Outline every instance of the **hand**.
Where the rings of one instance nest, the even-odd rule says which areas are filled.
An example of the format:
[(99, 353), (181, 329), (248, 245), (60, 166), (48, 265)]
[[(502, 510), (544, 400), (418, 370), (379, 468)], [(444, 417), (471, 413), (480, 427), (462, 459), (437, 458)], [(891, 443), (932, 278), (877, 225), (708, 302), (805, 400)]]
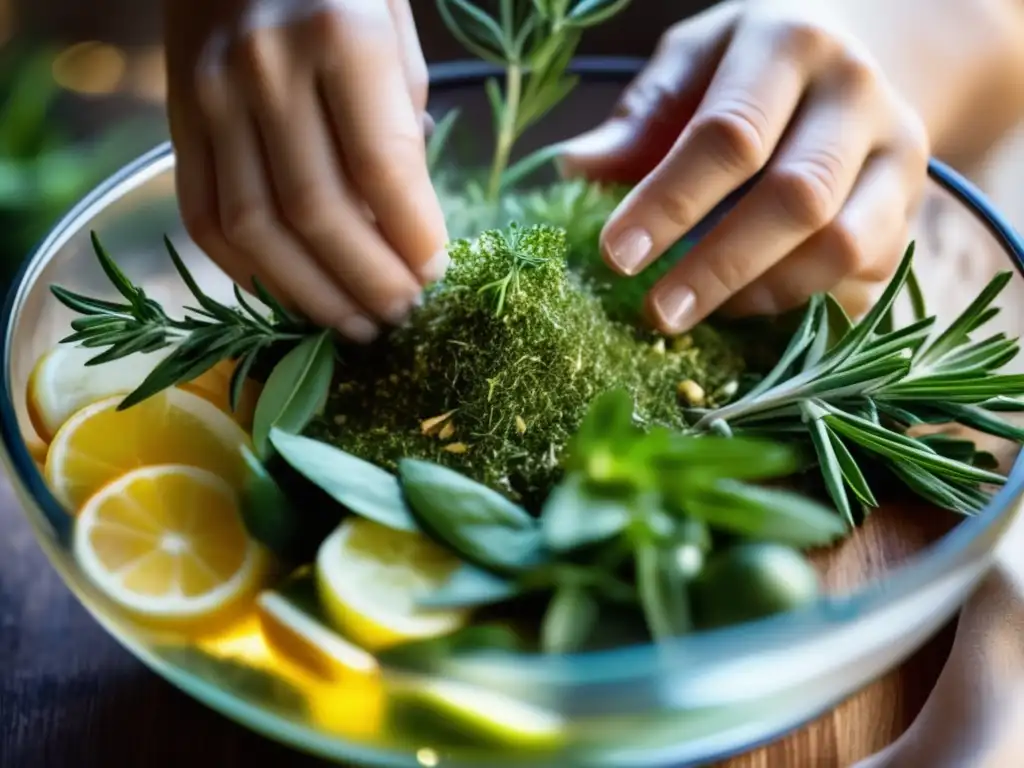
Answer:
[(177, 187), (183, 219), (191, 236), (233, 279), (246, 287), (256, 275), (276, 297), (304, 312), (311, 320), (362, 343), (373, 339), (383, 323), (401, 323), (426, 283), (440, 277), (447, 263), (445, 223), (427, 172), (424, 137), (427, 73), (407, 0), (164, 0), (168, 65), (168, 111), (177, 161)]
[(652, 62), (629, 88), (612, 117), (602, 126), (566, 144), (563, 170), (601, 180), (640, 181), (605, 226), (601, 239), (605, 260), (620, 273), (633, 276), (657, 259), (731, 192), (761, 173), (748, 194), (647, 296), (652, 321), (665, 333), (682, 333), (720, 307), (734, 314), (774, 314), (801, 304), (814, 293), (832, 290), (855, 314), (864, 310), (874, 284), (889, 277), (908, 243), (909, 218), (923, 191), (927, 173), (928, 138), (922, 122), (846, 28), (842, 3), (823, 0), (749, 0), (724, 4), (675, 27), (665, 36)]

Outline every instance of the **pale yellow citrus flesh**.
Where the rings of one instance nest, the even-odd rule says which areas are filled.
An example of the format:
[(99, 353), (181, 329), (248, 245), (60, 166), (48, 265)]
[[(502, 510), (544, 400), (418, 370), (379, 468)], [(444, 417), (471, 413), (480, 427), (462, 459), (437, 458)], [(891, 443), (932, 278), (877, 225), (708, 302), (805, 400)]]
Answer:
[(87, 405), (117, 394), (126, 394), (136, 388), (168, 353), (170, 349), (144, 354), (135, 354), (96, 366), (87, 366), (86, 362), (98, 354), (98, 350), (79, 347), (68, 344), (55, 346), (40, 357), (29, 376), (26, 398), (29, 417), (40, 438), (49, 443), (63, 424), (76, 412)]
[(47, 453), (45, 473), (52, 490), (69, 512), (74, 513), (96, 492), (125, 473), (136, 468), (161, 464), (182, 464), (205, 469), (224, 479), (231, 487), (240, 488), (247, 470), (240, 452), (250, 440), (240, 426), (222, 411), (201, 397), (178, 389), (168, 389), (124, 411), (116, 410), (122, 398), (118, 396), (99, 401), (79, 411), (60, 428)]
[(334, 626), (346, 637), (363, 648), (372, 651), (383, 649), (408, 640), (423, 639), (447, 634), (463, 625), (467, 617), (464, 611), (420, 609), (416, 603), (417, 597), (443, 585), (460, 563), (455, 557), (424, 536), (390, 529), (362, 518), (348, 518), (322, 544), (317, 554), (316, 575), (321, 605)]
[(258, 544), (249, 537), (242, 522), (237, 494), (228, 483), (206, 470), (180, 465), (157, 465), (131, 471), (101, 489), (84, 504), (76, 521), (73, 550), (80, 566), (97, 587), (126, 610), (142, 618), (167, 625), (210, 626), (232, 614), (253, 597), (267, 570), (267, 558)]

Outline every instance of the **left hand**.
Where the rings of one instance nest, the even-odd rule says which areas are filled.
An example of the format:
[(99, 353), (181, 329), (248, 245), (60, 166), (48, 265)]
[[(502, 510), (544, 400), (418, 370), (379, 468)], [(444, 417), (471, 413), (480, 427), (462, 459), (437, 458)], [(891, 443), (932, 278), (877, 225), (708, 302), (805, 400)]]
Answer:
[(653, 323), (664, 333), (682, 333), (719, 308), (738, 315), (775, 314), (800, 305), (814, 293), (832, 291), (855, 315), (867, 307), (875, 284), (889, 278), (907, 245), (909, 221), (926, 183), (929, 140), (924, 124), (849, 30), (841, 3), (824, 0), (747, 0), (725, 3), (680, 24), (666, 34), (653, 60), (626, 92), (613, 116), (602, 126), (565, 144), (563, 171), (604, 181), (640, 181), (608, 222), (602, 234), (602, 250), (609, 265), (623, 275), (636, 275), (688, 232), (725, 197), (759, 173), (764, 173), (734, 209), (649, 293), (647, 306)]

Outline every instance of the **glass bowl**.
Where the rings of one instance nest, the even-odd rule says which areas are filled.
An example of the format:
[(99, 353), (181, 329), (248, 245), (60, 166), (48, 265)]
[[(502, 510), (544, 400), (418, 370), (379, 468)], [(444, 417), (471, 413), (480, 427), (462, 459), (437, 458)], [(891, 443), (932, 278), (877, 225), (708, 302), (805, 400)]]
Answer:
[[(554, 753), (467, 746), (430, 734), (418, 739), (398, 739), (381, 729), (324, 725), (301, 697), (257, 673), (227, 662), (234, 656), (194, 653), (136, 624), (93, 586), (76, 565), (67, 545), (70, 522), (47, 488), (29, 450), (34, 435), (24, 404), (27, 379), (36, 357), (65, 335), (69, 316), (47, 290), (54, 283), (97, 296), (109, 292), (91, 251), (88, 232), (95, 230), (121, 265), (157, 299), (175, 308), (182, 298), (159, 238), (166, 232), (178, 243), (187, 262), (214, 295), (226, 295), (227, 281), (186, 238), (176, 209), (172, 151), (166, 144), (143, 156), (96, 189), (54, 228), (14, 281), (2, 320), (3, 377), (0, 381), (0, 425), (7, 471), (40, 543), (60, 575), (97, 620), (129, 650), (165, 678), (208, 706), (267, 736), (331, 760), (386, 766), (579, 766), (650, 767), (701, 763), (742, 751), (775, 738), (818, 715), (903, 661), (953, 615), (992, 563), (994, 550), (1015, 518), (1024, 482), (1024, 463), (1017, 461), (1006, 484), (982, 515), (966, 520), (909, 562), (849, 594), (831, 594), (806, 609), (741, 626), (687, 636), (664, 648), (634, 647), (562, 657), (510, 656), (452, 663), (438, 673), (546, 707), (568, 722), (569, 744)], [(936, 279), (924, 281), (934, 310), (947, 320), (974, 296), (964, 283), (987, 280), (998, 269), (1024, 269), (1024, 244), (978, 190), (943, 164), (932, 162), (929, 194), (918, 228), (918, 270)], [(639, 64), (632, 60), (585, 60), (577, 64), (583, 84), (520, 149), (567, 137), (600, 121)], [(465, 125), (489, 125), (489, 111), (482, 84), (491, 71), (486, 66), (457, 64), (434, 69), (432, 110), (437, 116), (458, 105)], [(360, 721), (361, 702), (340, 686), (336, 694), (343, 711), (347, 695), (353, 716), (341, 721)], [(958, 255), (955, 268), (928, 261), (930, 249)], [(1023, 295), (1019, 273), (1003, 303)]]

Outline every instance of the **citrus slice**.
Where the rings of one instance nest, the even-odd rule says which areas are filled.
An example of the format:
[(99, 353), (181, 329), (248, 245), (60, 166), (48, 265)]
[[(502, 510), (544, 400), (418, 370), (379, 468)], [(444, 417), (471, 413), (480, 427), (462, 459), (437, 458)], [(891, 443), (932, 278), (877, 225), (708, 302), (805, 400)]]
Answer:
[(248, 444), (248, 437), (239, 425), (218, 408), (199, 396), (177, 389), (168, 389), (124, 411), (116, 410), (122, 396), (104, 399), (80, 410), (59, 429), (47, 454), (45, 474), (53, 492), (72, 513), (102, 487), (133, 468), (161, 464), (182, 464), (209, 470), (225, 480), (234, 488), (241, 488), (247, 469), (241, 454), (241, 447)]
[(96, 366), (87, 366), (86, 362), (97, 354), (99, 350), (63, 344), (58, 345), (42, 355), (36, 363), (29, 377), (27, 389), (27, 410), (32, 423), (41, 439), (46, 442), (51, 441), (59, 429), (73, 414), (89, 404), (117, 394), (126, 394), (135, 389), (169, 352), (170, 348), (151, 353), (131, 355)]
[(362, 518), (348, 518), (321, 544), (316, 561), (316, 574), (321, 604), (326, 614), (344, 635), (367, 650), (379, 650), (405, 641), (439, 636), (455, 630), (465, 622), (466, 613), (462, 611), (423, 610), (416, 605), (416, 597), (443, 585), (460, 563), (457, 559), (421, 534), (394, 530)]
[(266, 570), (267, 559), (260, 547), (247, 535), (240, 514), (236, 492), (225, 481), (210, 472), (190, 466), (164, 465), (140, 468), (127, 473), (92, 496), (82, 508), (76, 522), (73, 547), (76, 559), (89, 578), (107, 595), (133, 614), (163, 624), (208, 625), (231, 614), (257, 589)]
[(564, 742), (566, 731), (565, 720), (556, 713), (500, 693), (470, 684), (449, 680), (421, 678), (395, 681), (392, 691), (392, 716), (414, 732), (431, 733), (449, 733), (457, 737), (468, 737), (481, 741), (531, 749), (554, 749)]
[(181, 388), (203, 397), (231, 416), (246, 430), (251, 429), (255, 406), (261, 390), (260, 384), (251, 379), (245, 379), (236, 409), (232, 410), (230, 400), (231, 378), (238, 363), (232, 360), (223, 360), (194, 380), (182, 384)]
[(264, 636), (268, 644), (275, 652), (318, 677), (328, 680), (345, 679), (354, 673), (365, 675), (374, 673), (380, 668), (372, 655), (348, 641), (320, 620), (318, 608), (315, 583), (309, 574), (301, 573), (281, 587), (261, 593), (256, 601), (257, 611)]

